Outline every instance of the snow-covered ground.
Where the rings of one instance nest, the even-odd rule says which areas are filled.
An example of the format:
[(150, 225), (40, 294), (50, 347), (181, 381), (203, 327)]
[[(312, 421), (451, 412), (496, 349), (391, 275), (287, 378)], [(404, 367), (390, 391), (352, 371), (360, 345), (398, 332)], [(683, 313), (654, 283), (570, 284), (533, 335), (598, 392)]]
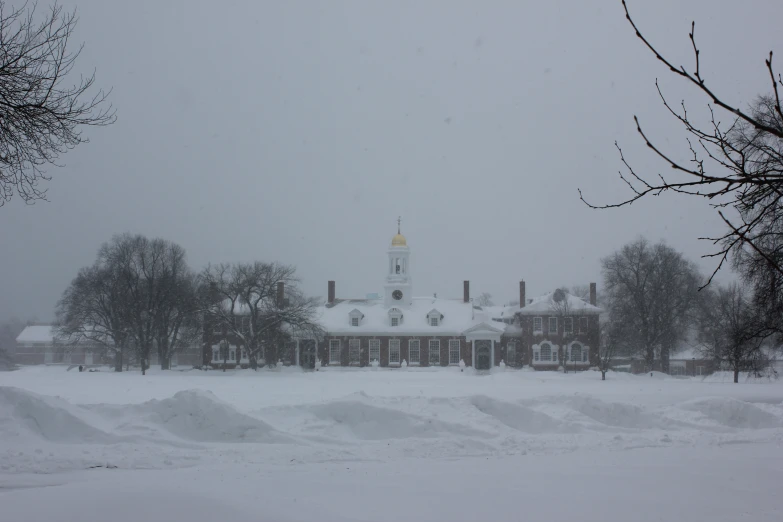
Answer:
[(363, 520), (593, 520), (607, 522), (634, 520), (783, 520), (783, 502), (777, 493), (783, 480), (783, 381), (760, 381), (735, 385), (718, 376), (705, 379), (613, 374), (603, 383), (598, 372), (570, 374), (516, 371), (479, 375), (454, 369), (364, 370), (199, 372), (86, 373), (54, 367), (31, 367), (0, 374), (0, 500), (4, 521), (128, 521)]

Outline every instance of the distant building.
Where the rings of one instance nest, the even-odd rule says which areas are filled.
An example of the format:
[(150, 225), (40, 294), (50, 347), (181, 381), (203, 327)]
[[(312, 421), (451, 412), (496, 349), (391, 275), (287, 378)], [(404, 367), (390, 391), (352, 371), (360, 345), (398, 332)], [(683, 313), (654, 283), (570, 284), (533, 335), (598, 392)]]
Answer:
[[(463, 299), (448, 299), (436, 297), (415, 297), (408, 240), (398, 230), (389, 247), (383, 296), (369, 295), (362, 299), (337, 298), (335, 281), (328, 281), (327, 300), (319, 310), (319, 321), (326, 333), (322, 339), (295, 339), (280, 349), (284, 362), (313, 368), (319, 360), (321, 365), (365, 367), (376, 362), (380, 367), (421, 366), (466, 366), (486, 370), (501, 363), (514, 367), (527, 365), (540, 370), (556, 370), (564, 363), (571, 369), (582, 370), (598, 364), (599, 329), (598, 321), (601, 310), (595, 305), (596, 286), (592, 283), (589, 302), (567, 293), (550, 293), (534, 299), (526, 300), (524, 280), (519, 283), (519, 306), (479, 308), (471, 302), (469, 281), (463, 281)], [(223, 364), (219, 346), (221, 331), (205, 331), (205, 363), (218, 367)], [(229, 338), (228, 366), (246, 366), (249, 362), (244, 348), (237, 339)]]
[[(14, 362), (19, 365), (31, 365), (52, 364), (92, 366), (97, 365), (113, 365), (113, 360), (109, 357), (103, 357), (104, 350), (98, 344), (90, 342), (64, 343), (57, 336), (56, 326), (49, 324), (34, 324), (26, 327), (16, 338), (16, 349), (13, 355)], [(194, 347), (174, 355), (171, 361), (171, 366), (193, 366), (201, 364), (201, 356), (199, 347)], [(152, 354), (150, 364), (154, 365), (158, 364), (157, 354)]]

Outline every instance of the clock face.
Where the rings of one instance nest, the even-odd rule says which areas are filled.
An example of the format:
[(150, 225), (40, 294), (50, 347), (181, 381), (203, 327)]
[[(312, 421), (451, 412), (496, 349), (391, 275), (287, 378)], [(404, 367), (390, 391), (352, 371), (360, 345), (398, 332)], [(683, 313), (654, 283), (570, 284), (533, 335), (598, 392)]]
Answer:
[(401, 291), (399, 290), (394, 290), (392, 294), (392, 296), (395, 300), (399, 300), (402, 299), (403, 295)]

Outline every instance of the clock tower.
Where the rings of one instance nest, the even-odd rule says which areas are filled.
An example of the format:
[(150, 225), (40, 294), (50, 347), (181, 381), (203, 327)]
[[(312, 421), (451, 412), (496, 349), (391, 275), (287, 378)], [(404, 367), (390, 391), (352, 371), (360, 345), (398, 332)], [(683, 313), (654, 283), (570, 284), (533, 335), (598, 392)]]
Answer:
[(403, 306), (409, 306), (412, 302), (412, 284), (410, 274), (410, 251), (406, 239), (400, 232), (400, 227), (401, 219), (398, 218), (398, 233), (392, 238), (391, 245), (388, 251), (388, 266), (385, 286), (385, 306), (389, 308)]

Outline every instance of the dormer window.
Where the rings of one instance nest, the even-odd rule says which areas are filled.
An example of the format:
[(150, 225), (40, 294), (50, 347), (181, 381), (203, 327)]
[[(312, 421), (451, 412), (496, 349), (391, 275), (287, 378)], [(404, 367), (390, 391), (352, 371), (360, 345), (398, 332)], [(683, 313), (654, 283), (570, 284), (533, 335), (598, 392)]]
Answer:
[(353, 309), (349, 314), (350, 325), (353, 327), (357, 327), (361, 325), (361, 321), (364, 317), (364, 314), (357, 309)]
[(440, 312), (433, 308), (427, 315), (427, 321), (430, 326), (436, 327), (440, 325), (444, 316)]
[(397, 308), (391, 308), (389, 311), (390, 323), (393, 328), (400, 325), (402, 321), (403, 316), (402, 311)]

